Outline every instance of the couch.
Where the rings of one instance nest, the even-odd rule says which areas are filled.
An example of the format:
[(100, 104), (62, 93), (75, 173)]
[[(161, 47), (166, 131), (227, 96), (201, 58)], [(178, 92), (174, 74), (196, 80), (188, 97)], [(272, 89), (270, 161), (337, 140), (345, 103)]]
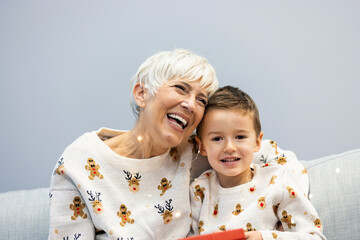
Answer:
[[(350, 240), (360, 239), (360, 206), (358, 200), (360, 201), (360, 149), (354, 150), (313, 160), (301, 161), (308, 171), (310, 182), (310, 197), (320, 216), (323, 226), (325, 236), (329, 239), (343, 239)], [(12, 240), (21, 239), (37, 239), (42, 240), (47, 239), (49, 223), (49, 219), (48, 188), (39, 188), (39, 189), (15, 191), (0, 193), (0, 239)]]

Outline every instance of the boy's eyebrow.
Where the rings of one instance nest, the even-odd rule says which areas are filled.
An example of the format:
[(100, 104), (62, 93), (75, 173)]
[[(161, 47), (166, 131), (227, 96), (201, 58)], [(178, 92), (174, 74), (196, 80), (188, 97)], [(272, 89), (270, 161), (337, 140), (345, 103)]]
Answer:
[[(186, 82), (180, 81), (180, 83), (184, 84), (187, 89), (188, 87), (188, 89), (192, 90), (192, 86), (188, 83)], [(205, 93), (201, 92), (200, 91), (199, 96), (207, 98), (207, 95)]]
[[(208, 132), (207, 135), (214, 134), (220, 134), (224, 132), (220, 131), (210, 131), (212, 132)], [(240, 133), (244, 132), (245, 133), (249, 132), (249, 130), (243, 129), (239, 129), (241, 130), (236, 130), (236, 133)]]
[(211, 131), (213, 132), (208, 132), (207, 135), (216, 134), (220, 134), (223, 132), (219, 131)]

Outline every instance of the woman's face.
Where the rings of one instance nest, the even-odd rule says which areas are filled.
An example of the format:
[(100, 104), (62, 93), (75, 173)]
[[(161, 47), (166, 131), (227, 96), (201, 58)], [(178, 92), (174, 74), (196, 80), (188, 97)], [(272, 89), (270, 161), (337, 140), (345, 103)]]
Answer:
[(147, 132), (150, 134), (153, 141), (153, 147), (158, 149), (160, 151), (179, 145), (183, 140), (188, 138), (194, 131), (203, 116), (205, 107), (207, 103), (207, 94), (206, 90), (200, 86), (200, 80), (191, 82), (183, 79), (168, 80), (164, 85), (159, 88), (156, 95), (152, 97), (146, 90), (144, 97), (145, 106), (141, 110), (139, 119), (145, 127)]

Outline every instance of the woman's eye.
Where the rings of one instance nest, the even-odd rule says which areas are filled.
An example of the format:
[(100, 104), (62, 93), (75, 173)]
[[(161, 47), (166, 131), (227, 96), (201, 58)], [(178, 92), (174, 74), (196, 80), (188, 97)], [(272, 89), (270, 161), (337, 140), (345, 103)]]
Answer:
[(186, 88), (184, 86), (180, 85), (175, 85), (173, 86), (179, 89), (184, 92), (186, 92)]
[(199, 99), (199, 100), (205, 107), (207, 104), (207, 100), (203, 99)]

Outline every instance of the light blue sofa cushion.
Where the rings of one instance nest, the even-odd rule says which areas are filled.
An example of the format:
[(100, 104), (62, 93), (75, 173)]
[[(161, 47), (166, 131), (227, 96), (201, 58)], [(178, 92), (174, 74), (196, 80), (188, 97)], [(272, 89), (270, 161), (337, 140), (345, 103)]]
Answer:
[(39, 189), (29, 190), (14, 191), (0, 194), (0, 239), (13, 240), (28, 239), (35, 240), (43, 240), (47, 239), (49, 226), (49, 188), (40, 188)]
[(341, 154), (333, 155), (309, 161), (302, 162), (308, 170), (310, 185), (311, 200), (318, 212), (323, 226), (325, 236), (329, 239), (337, 239), (356, 240), (360, 239), (360, 206), (359, 202), (360, 198), (360, 149), (346, 152)]

